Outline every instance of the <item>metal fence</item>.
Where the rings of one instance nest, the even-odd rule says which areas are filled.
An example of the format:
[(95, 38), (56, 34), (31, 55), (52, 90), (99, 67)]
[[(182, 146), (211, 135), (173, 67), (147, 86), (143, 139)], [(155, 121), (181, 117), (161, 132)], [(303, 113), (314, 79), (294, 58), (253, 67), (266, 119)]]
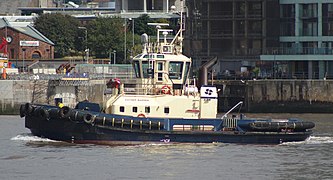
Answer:
[(23, 72), (17, 73), (8, 73), (6, 79), (9, 80), (61, 80), (65, 78), (73, 78), (73, 79), (77, 78), (100, 79), (120, 78), (123, 79), (131, 79), (135, 78), (135, 74), (133, 70), (131, 65), (125, 64), (118, 65), (100, 64), (78, 64), (70, 73), (59, 73), (55, 74), (55, 73), (50, 74), (44, 73), (39, 72), (49, 72), (39, 68), (38, 71)]

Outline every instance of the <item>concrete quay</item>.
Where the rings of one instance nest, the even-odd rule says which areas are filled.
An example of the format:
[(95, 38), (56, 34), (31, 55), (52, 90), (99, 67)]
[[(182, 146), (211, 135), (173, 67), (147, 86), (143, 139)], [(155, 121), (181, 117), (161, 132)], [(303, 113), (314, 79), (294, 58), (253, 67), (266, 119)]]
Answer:
[(259, 113), (314, 113), (333, 113), (333, 80), (286, 80), (276, 79), (274, 80), (255, 80), (243, 81), (239, 80), (231, 81), (214, 81), (214, 84), (218, 86), (221, 90), (219, 96), (219, 111), (222, 112), (227, 110), (240, 101), (244, 101), (244, 105), (242, 109), (244, 112)]
[(87, 100), (94, 102), (100, 103), (102, 106), (103, 100), (103, 95), (106, 84), (104, 80), (68, 80), (64, 81), (60, 80), (0, 80), (0, 114), (18, 114), (19, 112), (20, 105), (29, 102), (29, 103), (48, 104), (55, 105), (55, 98), (62, 98), (64, 105), (71, 107), (75, 107), (76, 103), (80, 101)]
[[(236, 80), (228, 80), (226, 81), (215, 81), (212, 83), (219, 88), (219, 101), (218, 112), (225, 112), (240, 101), (243, 101), (242, 112), (259, 113), (322, 113), (333, 113), (333, 80), (250, 80), (246, 81)], [(27, 102), (31, 103), (50, 104), (54, 105), (55, 98), (63, 98), (63, 103), (68, 106), (74, 107), (76, 103), (87, 99), (92, 102), (96, 102), (102, 105), (104, 96), (103, 95), (106, 88), (106, 80), (88, 80), (70, 80), (66, 81), (56, 80), (0, 80), (0, 114), (18, 114), (20, 105)]]

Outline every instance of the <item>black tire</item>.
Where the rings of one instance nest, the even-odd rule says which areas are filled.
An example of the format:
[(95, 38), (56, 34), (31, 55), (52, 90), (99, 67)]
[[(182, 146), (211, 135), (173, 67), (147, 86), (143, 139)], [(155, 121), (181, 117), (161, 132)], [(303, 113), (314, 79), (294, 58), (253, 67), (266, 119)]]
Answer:
[(62, 118), (68, 118), (69, 117), (71, 113), (71, 109), (67, 106), (63, 106), (65, 107), (60, 108), (59, 112), (59, 116)]
[(85, 123), (90, 124), (93, 122), (94, 122), (95, 116), (89, 113), (85, 114), (84, 113), (83, 119)]
[(73, 121), (78, 121), (78, 114), (79, 112), (75, 110), (72, 110), (70, 114), (70, 120)]
[(43, 108), (42, 106), (41, 108), (39, 108), (37, 112), (39, 117), (43, 119), (44, 120), (49, 120), (49, 116), (50, 118), (48, 110)]
[(53, 119), (59, 118), (59, 109), (57, 108), (51, 108), (53, 109), (49, 109), (49, 116), (52, 120)]
[(27, 103), (24, 105), (25, 115), (32, 115), (30, 114), (34, 111), (34, 107), (29, 103)]
[(19, 110), (20, 116), (22, 119), (25, 115), (25, 106), (23, 103), (20, 107), (20, 112)]

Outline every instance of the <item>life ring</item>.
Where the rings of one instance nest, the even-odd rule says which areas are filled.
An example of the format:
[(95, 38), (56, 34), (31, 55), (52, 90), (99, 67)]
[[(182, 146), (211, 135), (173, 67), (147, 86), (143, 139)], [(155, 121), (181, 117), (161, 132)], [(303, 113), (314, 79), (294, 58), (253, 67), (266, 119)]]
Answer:
[(92, 124), (90, 123), (94, 122), (96, 116), (89, 113), (85, 114), (84, 114), (83, 118), (84, 122), (88, 123), (86, 124)]
[(161, 91), (163, 94), (171, 94), (171, 87), (167, 85), (163, 85), (165, 86), (162, 86)]
[(145, 115), (141, 113), (142, 114), (138, 114), (137, 117), (143, 118), (147, 118), (146, 117)]
[(60, 108), (59, 112), (59, 116), (62, 118), (68, 118), (69, 117), (71, 113), (71, 109), (67, 106), (63, 106), (65, 107)]
[(25, 115), (30, 115), (34, 110), (33, 106), (29, 103), (27, 103), (23, 106), (26, 106), (24, 107), (25, 113)]
[(20, 114), (20, 116), (22, 119), (25, 115), (25, 105), (22, 104), (20, 107), (20, 112), (19, 110)]

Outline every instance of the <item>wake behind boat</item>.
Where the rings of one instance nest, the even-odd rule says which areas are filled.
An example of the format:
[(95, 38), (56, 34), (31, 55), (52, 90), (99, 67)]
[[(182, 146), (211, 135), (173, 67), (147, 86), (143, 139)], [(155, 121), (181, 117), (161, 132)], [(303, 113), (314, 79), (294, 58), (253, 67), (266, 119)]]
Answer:
[[(111, 144), (116, 143), (154, 143), (158, 142), (167, 143), (179, 142), (184, 143), (210, 143), (214, 142), (233, 143), (278, 144), (284, 142), (305, 141), (312, 133), (311, 129), (315, 126), (313, 122), (306, 122), (296, 119), (277, 120), (271, 119), (250, 119), (242, 115), (228, 117), (229, 113), (243, 102), (238, 104), (221, 118), (217, 118), (218, 90), (215, 86), (202, 86), (198, 91), (195, 81), (190, 81), (189, 77), (192, 60), (182, 54), (182, 26), (171, 42), (166, 39), (171, 30), (166, 29), (158, 29), (156, 42), (150, 43), (147, 34), (142, 35), (143, 45), (143, 52), (132, 59), (132, 63), (137, 78), (133, 84), (124, 84), (118, 79), (112, 79), (107, 85), (113, 90), (111, 95), (106, 94), (106, 100), (101, 109), (98, 104), (89, 102), (81, 102), (74, 108), (34, 104), (27, 103), (21, 106), (20, 116), (25, 118), (25, 125), (35, 135), (52, 139), (77, 143)], [(165, 36), (161, 42), (159, 35)]]

